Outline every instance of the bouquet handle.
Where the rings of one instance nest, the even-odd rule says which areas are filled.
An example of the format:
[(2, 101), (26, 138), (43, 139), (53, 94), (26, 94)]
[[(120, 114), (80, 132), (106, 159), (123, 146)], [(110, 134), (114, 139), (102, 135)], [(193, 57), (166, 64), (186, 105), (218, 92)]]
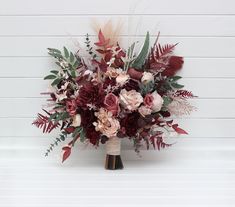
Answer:
[(121, 158), (120, 154), (121, 146), (121, 142), (120, 138), (116, 137), (111, 137), (106, 143), (106, 154), (105, 169), (111, 170), (122, 169), (124, 168)]

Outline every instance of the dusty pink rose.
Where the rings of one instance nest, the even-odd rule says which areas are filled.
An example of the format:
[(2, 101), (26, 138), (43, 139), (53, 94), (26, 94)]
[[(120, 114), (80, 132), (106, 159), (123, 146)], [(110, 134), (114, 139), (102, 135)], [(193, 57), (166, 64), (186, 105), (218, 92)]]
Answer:
[(77, 107), (76, 101), (74, 99), (66, 101), (66, 111), (70, 114), (68, 115), (72, 116), (76, 115), (76, 111)]
[(153, 105), (151, 109), (154, 111), (152, 112), (157, 112), (161, 110), (163, 103), (164, 102), (162, 97), (155, 91), (151, 94), (153, 97)]
[(134, 90), (126, 91), (126, 89), (122, 89), (119, 96), (120, 100), (120, 103), (127, 109), (131, 111), (133, 111), (137, 109), (143, 101), (143, 98), (140, 93)]
[(152, 108), (153, 106), (154, 96), (153, 98), (152, 94), (147, 94), (144, 99), (144, 105), (147, 107)]
[(104, 101), (105, 108), (109, 111), (112, 112), (113, 115), (115, 116), (119, 113), (120, 109), (119, 102), (119, 98), (112, 93), (110, 93), (106, 95)]

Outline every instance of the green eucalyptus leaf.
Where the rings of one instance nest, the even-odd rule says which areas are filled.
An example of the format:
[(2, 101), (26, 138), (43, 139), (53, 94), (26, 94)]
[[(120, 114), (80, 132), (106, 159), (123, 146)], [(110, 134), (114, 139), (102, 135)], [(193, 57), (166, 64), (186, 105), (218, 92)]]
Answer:
[(53, 48), (48, 48), (50, 54), (51, 53), (56, 53), (61, 54), (61, 51), (57, 49)]
[(69, 53), (66, 47), (63, 47), (64, 51), (64, 54), (67, 59), (69, 57)]
[(70, 52), (70, 62), (73, 63), (75, 58), (72, 52)]
[(85, 133), (83, 127), (82, 130), (80, 133), (80, 141), (83, 142), (84, 142), (86, 137), (85, 138)]
[(49, 75), (43, 78), (45, 79), (43, 80), (54, 79), (57, 77), (54, 75)]
[(75, 70), (72, 70), (71, 72), (71, 76), (74, 78), (76, 78), (76, 74)]
[(177, 83), (171, 83), (171, 85), (173, 88), (180, 89), (184, 87), (185, 86)]
[(53, 70), (51, 71), (50, 72), (56, 75), (60, 72), (56, 70)]
[(170, 77), (170, 80), (175, 82), (176, 81), (182, 78), (181, 76), (172, 76), (174, 77)]
[(53, 86), (57, 85), (58, 84), (59, 84), (62, 79), (58, 78), (54, 80), (51, 84)]
[(165, 96), (163, 96), (163, 100), (164, 100), (163, 104), (165, 107), (169, 105), (172, 101), (172, 98)]

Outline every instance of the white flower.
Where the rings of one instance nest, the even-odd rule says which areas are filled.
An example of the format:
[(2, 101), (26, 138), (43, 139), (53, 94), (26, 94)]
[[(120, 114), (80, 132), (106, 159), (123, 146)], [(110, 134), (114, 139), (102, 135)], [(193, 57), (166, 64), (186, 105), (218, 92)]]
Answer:
[(154, 81), (154, 77), (152, 73), (148, 72), (144, 72), (142, 77), (141, 80), (142, 83), (146, 83), (153, 82)]
[(153, 112), (157, 112), (161, 110), (164, 100), (162, 98), (155, 90), (151, 95), (152, 95), (154, 99), (153, 100), (153, 104), (152, 108)]
[(73, 117), (73, 121), (71, 126), (77, 127), (81, 125), (81, 116), (82, 115), (78, 114), (74, 116)]
[(122, 89), (119, 96), (120, 100), (120, 102), (123, 106), (129, 110), (131, 110), (132, 111), (137, 109), (143, 101), (143, 96), (142, 98), (141, 94), (134, 90), (126, 91), (126, 89)]
[(62, 92), (64, 93), (59, 94), (55, 93), (56, 98), (57, 100), (55, 101), (59, 102), (57, 101), (62, 101), (62, 100), (67, 98), (67, 94), (66, 96), (67, 91)]

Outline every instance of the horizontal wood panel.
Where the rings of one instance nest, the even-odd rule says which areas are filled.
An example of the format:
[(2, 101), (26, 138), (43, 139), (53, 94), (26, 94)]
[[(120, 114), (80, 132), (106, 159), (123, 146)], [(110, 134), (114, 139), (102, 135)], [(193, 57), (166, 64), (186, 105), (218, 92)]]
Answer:
[[(1, 107), (0, 108), (0, 117), (5, 118), (9, 117), (14, 118), (24, 117), (25, 118), (31, 118), (35, 117), (38, 112), (41, 113), (41, 108), (47, 109), (47, 103), (46, 98), (0, 98)], [(193, 112), (190, 116), (192, 118), (235, 118), (235, 112), (234, 108), (235, 104), (235, 99), (193, 99), (189, 101), (193, 106), (197, 107), (197, 110)]]
[[(235, 139), (222, 137), (216, 138), (204, 138), (196, 137), (198, 138), (184, 137), (179, 137), (175, 138), (171, 137), (165, 139), (167, 143), (176, 143), (168, 150), (194, 150), (201, 151), (206, 150), (210, 151), (229, 150), (235, 150)], [(23, 149), (28, 150), (36, 149), (45, 151), (49, 145), (53, 142), (54, 138), (49, 136), (50, 137), (35, 137), (0, 137), (0, 150), (19, 150)], [(127, 139), (122, 139), (122, 150), (129, 150), (133, 149), (133, 142)], [(75, 147), (80, 151), (88, 150), (86, 151), (94, 150), (93, 146), (88, 146), (84, 147), (84, 144), (80, 143)], [(68, 138), (68, 140), (62, 143), (58, 147), (60, 151), (61, 147), (72, 139)], [(104, 145), (101, 144), (99, 149), (104, 150)], [(145, 145), (142, 150), (146, 149)]]
[[(54, 64), (54, 59), (49, 57), (0, 57), (0, 77), (42, 77), (46, 76), (51, 69), (57, 68), (57, 65)], [(186, 77), (203, 77), (201, 78), (209, 77), (213, 78), (217, 77), (219, 78), (223, 77), (230, 78), (235, 78), (235, 72), (234, 68), (235, 62), (235, 58), (218, 58), (220, 59), (212, 58), (184, 58), (184, 68), (180, 71), (179, 75)]]
[(92, 27), (92, 22), (97, 22), (102, 25), (110, 19), (115, 23), (121, 21), (123, 25), (123, 29), (120, 32), (121, 35), (145, 35), (146, 31), (150, 31), (150, 34), (155, 35), (160, 31), (161, 35), (180, 36), (235, 36), (235, 28), (230, 26), (235, 24), (235, 16), (204, 16), (206, 15), (200, 16), (194, 15), (185, 17), (184, 15), (154, 15), (138, 16), (138, 15), (129, 17), (125, 15), (119, 16), (109, 16), (104, 16), (0, 16), (0, 21), (1, 27), (0, 36), (45, 36), (52, 35), (56, 36), (63, 35), (83, 35), (87, 33), (93, 36), (95, 33)]
[(217, 1), (209, 0), (205, 1), (205, 0), (192, 1), (182, 0), (175, 1), (167, 0), (163, 1), (157, 0), (144, 0), (140, 1), (136, 0), (121, 0), (117, 3), (107, 3), (107, 0), (92, 1), (92, 6), (90, 1), (83, 1), (82, 4), (78, 4), (77, 0), (70, 0), (63, 2), (58, 3), (58, 1), (54, 0), (47, 1), (47, 0), (36, 1), (36, 0), (31, 1), (27, 0), (16, 1), (14, 0), (9, 0), (4, 2), (0, 9), (0, 15), (28, 15), (47, 14), (51, 15), (56, 14), (78, 14), (82, 15), (87, 14), (131, 14), (135, 13), (140, 14), (235, 14), (235, 10), (232, 0)]
[[(78, 41), (82, 47), (85, 40), (85, 36), (83, 37), (44, 37), (0, 37), (0, 43), (1, 47), (0, 56), (47, 56), (47, 52), (46, 48), (50, 47), (61, 48), (65, 45), (75, 51), (78, 50), (77, 43), (78, 45)], [(163, 44), (167, 43), (172, 44), (179, 43), (176, 48), (175, 53), (186, 57), (235, 57), (235, 37), (220, 38), (216, 37), (212, 38), (200, 37), (161, 37), (159, 42)], [(127, 47), (127, 42), (129, 38), (130, 42), (138, 40), (142, 43), (137, 46), (141, 47), (144, 40), (144, 38), (138, 38), (134, 39), (134, 37), (123, 37), (121, 43), (120, 43), (124, 48)], [(155, 38), (151, 38), (151, 43), (155, 42)]]
[[(234, 129), (235, 119), (198, 119), (194, 118), (196, 119), (184, 119), (176, 120), (176, 122), (180, 124), (180, 127), (184, 128), (189, 134), (190, 135), (184, 137), (235, 137), (235, 133)], [(0, 118), (1, 132), (0, 136), (48, 136), (47, 134), (43, 134), (41, 130), (31, 125), (31, 124), (34, 119), (30, 118)], [(57, 136), (59, 132), (53, 131), (55, 132), (52, 132), (51, 136)]]
[[(234, 98), (235, 94), (233, 90), (234, 79), (212, 79), (206, 78), (202, 79), (194, 78), (185, 78), (178, 83), (184, 84), (187, 89), (193, 91), (195, 95), (199, 96), (201, 98)], [(17, 78), (5, 78), (0, 80), (0, 88), (4, 88), (8, 86), (7, 90), (1, 90), (0, 97), (41, 97), (40, 94), (42, 92), (47, 92), (49, 89), (49, 82), (39, 78), (29, 78), (31, 79), (25, 78), (21, 79)]]

